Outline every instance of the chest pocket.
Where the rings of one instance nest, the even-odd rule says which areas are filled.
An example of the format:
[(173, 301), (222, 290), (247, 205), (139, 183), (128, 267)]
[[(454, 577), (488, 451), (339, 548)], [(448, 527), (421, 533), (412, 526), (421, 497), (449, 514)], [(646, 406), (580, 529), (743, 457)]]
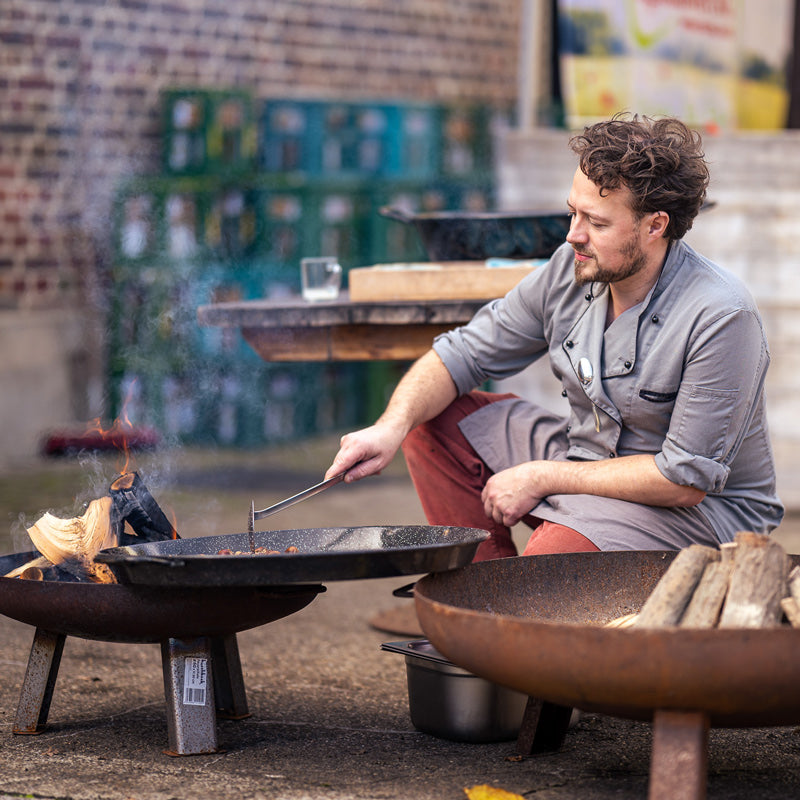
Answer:
[(632, 445), (635, 449), (656, 452), (661, 447), (669, 429), (678, 395), (677, 387), (658, 383), (643, 387), (630, 393), (628, 406), (624, 415), (625, 435), (626, 443)]
[(652, 403), (673, 403), (677, 396), (677, 391), (671, 392), (661, 392), (645, 389), (639, 389), (639, 398)]

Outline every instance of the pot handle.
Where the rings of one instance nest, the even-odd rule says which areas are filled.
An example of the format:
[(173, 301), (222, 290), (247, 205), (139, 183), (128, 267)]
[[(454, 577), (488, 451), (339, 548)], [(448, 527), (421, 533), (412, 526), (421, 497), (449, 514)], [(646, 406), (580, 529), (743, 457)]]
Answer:
[(380, 215), (406, 224), (410, 224), (414, 222), (414, 216), (400, 208), (391, 206), (383, 206), (377, 211)]
[(405, 585), (393, 590), (392, 595), (396, 597), (405, 598), (414, 598), (414, 588), (416, 584), (416, 581), (413, 582)]

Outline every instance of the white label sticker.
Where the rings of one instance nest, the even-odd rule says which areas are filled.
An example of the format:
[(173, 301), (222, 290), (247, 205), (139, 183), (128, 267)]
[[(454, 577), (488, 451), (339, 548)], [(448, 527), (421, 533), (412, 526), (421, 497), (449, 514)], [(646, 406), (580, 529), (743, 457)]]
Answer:
[(201, 658), (185, 657), (183, 700), (183, 705), (197, 705), (202, 706), (206, 704), (208, 665), (207, 659)]

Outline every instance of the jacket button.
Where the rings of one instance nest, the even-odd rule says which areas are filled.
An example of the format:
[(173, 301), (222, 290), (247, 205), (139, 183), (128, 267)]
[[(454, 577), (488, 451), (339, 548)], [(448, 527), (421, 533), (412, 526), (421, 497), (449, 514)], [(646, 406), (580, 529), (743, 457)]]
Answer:
[(631, 363), (630, 361), (626, 361), (625, 360), (624, 365), (626, 369), (631, 369), (632, 364)]
[(562, 389), (561, 394), (561, 396), (566, 398), (567, 396), (567, 391), (566, 389)]
[(614, 458), (616, 457), (616, 453), (614, 452), (609, 452), (609, 458)]
[(591, 302), (593, 298), (593, 296), (591, 293), (587, 293), (586, 295), (585, 293), (585, 300), (589, 302)]
[(574, 343), (572, 340), (568, 340), (565, 342), (565, 346), (568, 348), (572, 348), (574, 347)]
[(566, 426), (565, 431), (567, 434), (571, 431), (571, 425), (567, 425), (569, 426)]
[(653, 314), (651, 318), (651, 322), (654, 324), (658, 324), (660, 320), (658, 314)]

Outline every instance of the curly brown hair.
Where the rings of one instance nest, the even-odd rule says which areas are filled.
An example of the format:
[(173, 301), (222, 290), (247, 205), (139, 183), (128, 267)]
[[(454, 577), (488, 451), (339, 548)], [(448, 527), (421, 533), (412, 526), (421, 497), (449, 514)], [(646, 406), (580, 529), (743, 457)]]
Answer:
[(704, 156), (700, 135), (675, 118), (654, 119), (633, 114), (618, 114), (611, 119), (585, 128), (583, 133), (571, 138), (570, 147), (579, 157), (581, 170), (600, 190), (601, 195), (624, 186), (631, 191), (633, 212), (639, 217), (657, 211), (666, 212), (670, 217), (665, 236), (672, 241), (682, 238), (690, 228), (704, 201), (709, 180), (709, 171)]

